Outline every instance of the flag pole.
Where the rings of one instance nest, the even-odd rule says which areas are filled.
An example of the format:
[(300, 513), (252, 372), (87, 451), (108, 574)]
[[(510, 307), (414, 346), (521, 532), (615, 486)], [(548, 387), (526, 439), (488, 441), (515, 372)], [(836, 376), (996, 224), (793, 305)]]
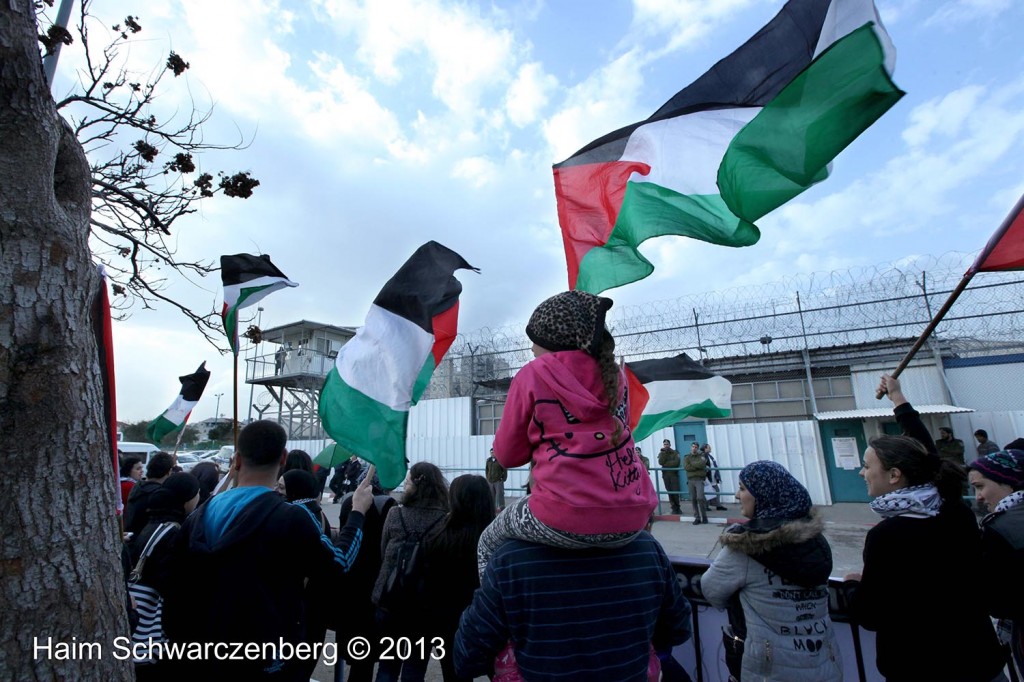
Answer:
[(176, 441), (174, 449), (173, 454), (176, 458), (176, 456), (181, 444), (187, 423), (187, 416), (184, 424), (183, 423)]
[[(951, 308), (953, 304), (966, 288), (973, 277), (974, 273), (973, 266), (962, 278), (956, 287), (911, 348), (903, 358), (890, 376), (897, 378), (907, 366)], [(875, 395), (876, 399), (880, 399), (885, 395), (884, 391), (878, 390)]]
[(238, 434), (238, 356), (236, 351), (233, 355), (233, 418), (233, 446), (237, 452)]
[[(901, 361), (891, 376), (897, 378), (941, 321), (956, 300), (966, 288), (971, 279), (985, 266), (985, 262), (1014, 224), (1016, 220), (1024, 210), (1024, 195), (1022, 195), (966, 272), (943, 306), (937, 313), (912, 347)], [(876, 391), (876, 399), (880, 399), (885, 393), (881, 391)]]

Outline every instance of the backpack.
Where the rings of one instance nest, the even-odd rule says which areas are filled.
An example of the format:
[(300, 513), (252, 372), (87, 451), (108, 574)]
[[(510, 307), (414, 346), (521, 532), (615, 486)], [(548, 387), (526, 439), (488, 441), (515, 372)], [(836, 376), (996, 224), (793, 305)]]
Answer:
[(426, 556), (426, 540), (432, 530), (445, 516), (439, 517), (421, 533), (410, 533), (400, 509), (396, 511), (405, 535), (401, 542), (396, 559), (389, 572), (378, 603), (381, 608), (393, 612), (406, 612), (418, 609), (423, 604), (425, 593), (424, 585)]
[[(171, 530), (179, 528), (179, 524), (174, 522), (166, 522), (159, 525), (151, 535), (128, 579), (127, 588), (128, 592), (135, 600), (138, 620), (131, 632), (132, 644), (147, 644), (151, 641), (158, 642), (166, 641), (162, 624), (163, 598), (157, 590), (140, 582), (142, 577), (146, 561), (158, 545)], [(133, 660), (137, 664), (153, 663), (146, 648), (142, 648), (143, 653), (138, 654)]]

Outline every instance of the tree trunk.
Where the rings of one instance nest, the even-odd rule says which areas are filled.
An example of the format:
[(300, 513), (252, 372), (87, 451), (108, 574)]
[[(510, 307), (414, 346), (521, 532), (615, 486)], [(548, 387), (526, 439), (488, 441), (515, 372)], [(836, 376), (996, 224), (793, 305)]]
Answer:
[(118, 660), (113, 640), (128, 633), (119, 531), (115, 511), (116, 480), (104, 419), (101, 377), (90, 307), (102, 283), (89, 253), (90, 170), (81, 147), (58, 115), (41, 67), (32, 0), (0, 0), (0, 680), (120, 680), (133, 678), (131, 662)]

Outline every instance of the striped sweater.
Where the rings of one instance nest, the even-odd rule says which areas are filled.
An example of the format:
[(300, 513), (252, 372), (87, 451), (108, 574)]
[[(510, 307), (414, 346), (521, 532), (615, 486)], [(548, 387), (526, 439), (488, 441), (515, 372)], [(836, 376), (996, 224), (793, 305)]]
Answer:
[(463, 613), (454, 648), (456, 670), (466, 678), (486, 674), (495, 656), (511, 638), (514, 644), (522, 678), (528, 682), (554, 680), (646, 681), (650, 643), (661, 652), (686, 641), (691, 635), (690, 606), (682, 595), (673, 568), (660, 545), (644, 531), (631, 544), (617, 549), (566, 550), (515, 540), (506, 542), (492, 557), (470, 607)]

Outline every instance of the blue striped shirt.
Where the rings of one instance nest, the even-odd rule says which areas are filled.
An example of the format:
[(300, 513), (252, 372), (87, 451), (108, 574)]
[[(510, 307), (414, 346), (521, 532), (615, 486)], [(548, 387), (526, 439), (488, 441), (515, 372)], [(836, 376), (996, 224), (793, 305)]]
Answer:
[(471, 605), (463, 614), (454, 647), (455, 664), (460, 676), (473, 677), (486, 674), (496, 654), (512, 639), (522, 678), (528, 682), (586, 680), (645, 682), (651, 644), (663, 651), (687, 640), (691, 636), (690, 606), (682, 595), (673, 569), (661, 546), (646, 531), (626, 547), (615, 549), (564, 550), (516, 540), (508, 541), (493, 555)]

